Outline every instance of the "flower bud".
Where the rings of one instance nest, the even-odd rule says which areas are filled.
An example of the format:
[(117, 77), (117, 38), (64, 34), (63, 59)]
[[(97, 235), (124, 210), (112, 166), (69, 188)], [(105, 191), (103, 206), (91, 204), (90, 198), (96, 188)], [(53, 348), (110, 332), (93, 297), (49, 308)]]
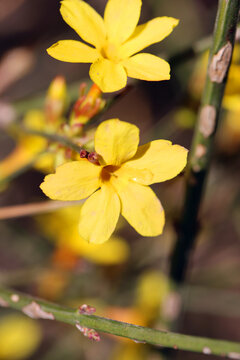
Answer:
[(57, 76), (51, 83), (48, 89), (47, 94), (45, 106), (45, 110), (48, 120), (53, 122), (59, 119), (63, 114), (66, 104), (66, 96), (67, 98), (66, 89), (66, 82), (64, 77), (62, 76)]
[(99, 157), (97, 153), (95, 152), (90, 152), (88, 155), (88, 160), (92, 163), (97, 164), (95, 165), (99, 165)]
[[(85, 124), (94, 116), (101, 111), (105, 104), (105, 100), (102, 99), (102, 93), (96, 84), (93, 84), (90, 89), (88, 93), (85, 95), (86, 84), (82, 83), (80, 87), (80, 96), (78, 100), (77, 100), (75, 104), (71, 115), (70, 124), (75, 127), (77, 123), (79, 125), (83, 125)], [(81, 129), (81, 127), (78, 128)]]
[(83, 149), (82, 149), (79, 154), (80, 156), (80, 158), (88, 158), (89, 152)]

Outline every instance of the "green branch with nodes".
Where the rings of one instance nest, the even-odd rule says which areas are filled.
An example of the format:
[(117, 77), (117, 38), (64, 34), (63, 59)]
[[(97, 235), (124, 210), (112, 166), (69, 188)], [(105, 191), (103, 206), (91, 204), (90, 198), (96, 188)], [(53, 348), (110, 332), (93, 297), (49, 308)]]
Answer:
[(179, 235), (172, 255), (170, 274), (172, 279), (177, 283), (181, 283), (184, 279), (190, 253), (193, 247), (198, 227), (198, 217), (200, 206), (202, 202), (207, 176), (210, 166), (214, 143), (215, 136), (218, 126), (222, 100), (226, 84), (228, 72), (230, 66), (235, 39), (235, 35), (240, 5), (238, 0), (220, 0), (215, 25), (214, 36), (209, 58), (208, 70), (199, 113), (192, 142), (186, 174), (186, 187), (185, 200), (182, 218), (180, 224)]
[[(98, 331), (131, 339), (136, 342), (142, 343), (146, 343), (158, 346), (206, 354), (211, 354), (233, 359), (240, 359), (240, 343), (205, 338), (180, 334), (164, 331), (157, 330), (96, 316), (90, 314), (93, 312), (86, 312), (65, 307), (41, 300), (37, 298), (17, 292), (14, 290), (0, 289), (0, 305), (4, 307), (10, 307), (21, 311), (32, 318), (39, 318), (59, 321), (73, 325), (91, 339), (100, 340)], [(85, 304), (80, 309), (88, 308), (93, 309)]]

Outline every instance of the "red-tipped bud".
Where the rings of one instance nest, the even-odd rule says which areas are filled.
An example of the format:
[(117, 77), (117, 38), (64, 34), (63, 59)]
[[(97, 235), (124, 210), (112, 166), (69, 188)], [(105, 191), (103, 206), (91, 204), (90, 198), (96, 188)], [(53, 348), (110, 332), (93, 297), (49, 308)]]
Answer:
[(73, 109), (71, 116), (70, 123), (72, 127), (76, 124), (80, 124), (84, 125), (85, 124), (103, 108), (105, 104), (105, 100), (102, 99), (102, 94), (101, 90), (96, 86), (98, 85), (93, 84), (88, 93), (85, 95), (86, 84), (81, 84), (80, 89), (80, 96), (78, 100), (76, 102)]
[(87, 315), (91, 315), (96, 312), (96, 308), (86, 304), (84, 304), (80, 306), (79, 309), (79, 313), (82, 314)]
[(96, 342), (100, 341), (100, 335), (93, 329), (85, 327), (83, 327), (78, 323), (76, 323), (76, 328), (83, 333), (83, 335), (87, 337), (91, 340), (98, 341)]
[(84, 149), (82, 149), (79, 154), (80, 156), (80, 158), (87, 158), (89, 154), (89, 152)]
[(99, 165), (99, 157), (97, 153), (95, 152), (90, 152), (88, 155), (88, 160), (92, 163), (97, 164), (95, 165)]

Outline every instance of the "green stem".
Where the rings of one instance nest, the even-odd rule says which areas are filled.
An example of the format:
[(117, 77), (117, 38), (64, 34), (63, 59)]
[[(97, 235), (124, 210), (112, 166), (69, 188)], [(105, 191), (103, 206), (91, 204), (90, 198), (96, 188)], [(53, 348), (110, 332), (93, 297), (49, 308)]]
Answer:
[[(30, 129), (22, 125), (20, 125), (20, 129), (27, 134), (40, 136), (45, 138), (52, 142), (58, 143), (62, 145), (70, 148), (75, 151), (79, 153), (85, 147), (81, 147), (74, 142), (74, 139), (72, 139), (62, 135), (49, 133), (44, 131), (41, 131)], [(105, 105), (103, 109), (91, 119), (91, 121), (85, 125), (85, 129), (90, 127), (96, 126), (96, 123), (99, 119), (105, 112), (111, 108), (111, 106), (128, 93), (131, 88), (132, 87), (128, 86), (123, 91), (112, 98), (110, 98), (107, 100)]]
[(179, 234), (172, 257), (170, 273), (173, 280), (178, 283), (183, 282), (189, 258), (190, 253), (193, 247), (197, 230), (199, 209), (202, 201), (204, 188), (208, 171), (210, 166), (215, 135), (217, 129), (222, 100), (227, 78), (228, 71), (231, 60), (239, 9), (239, 0), (220, 0), (216, 20), (213, 42), (209, 58), (208, 72), (202, 98), (201, 105), (191, 147), (186, 175), (186, 190), (184, 207)]
[(70, 139), (65, 136), (50, 133), (42, 131), (34, 130), (21, 126), (21, 130), (26, 133), (32, 135), (43, 137), (51, 141), (62, 145), (70, 148), (75, 151), (79, 153), (83, 148), (79, 146)]
[(15, 308), (34, 318), (39, 318), (55, 320), (70, 324), (76, 326), (76, 324), (99, 331), (131, 339), (137, 342), (142, 342), (169, 348), (189, 351), (207, 354), (212, 354), (233, 359), (240, 359), (240, 343), (198, 337), (178, 334), (169, 332), (151, 329), (146, 327), (138, 326), (97, 316), (89, 315), (82, 315), (76, 310), (64, 307), (41, 300), (18, 292), (5, 289), (0, 289), (0, 302), (2, 306)]

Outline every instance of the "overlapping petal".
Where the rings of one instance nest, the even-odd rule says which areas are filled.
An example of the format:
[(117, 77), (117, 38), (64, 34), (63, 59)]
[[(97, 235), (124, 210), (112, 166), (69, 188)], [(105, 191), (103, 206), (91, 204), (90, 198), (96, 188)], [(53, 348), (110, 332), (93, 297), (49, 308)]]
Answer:
[(137, 25), (140, 15), (141, 9), (141, 0), (109, 0), (106, 6), (104, 16), (104, 21), (107, 29), (108, 41), (111, 42), (121, 44), (131, 36), (134, 30)]
[(141, 10), (142, 0), (108, 0), (105, 10), (104, 19), (89, 5), (85, 2), (80, 0), (63, 0), (60, 10), (64, 20), (79, 34), (82, 39), (96, 48), (96, 50), (80, 42), (64, 40), (57, 43), (48, 49), (48, 54), (61, 61), (74, 62), (92, 63), (89, 74), (91, 79), (98, 85), (102, 92), (112, 92), (117, 91), (125, 87), (127, 83), (127, 75), (133, 78), (152, 81), (168, 80), (170, 77), (170, 68), (167, 62), (159, 58), (149, 54), (139, 54), (132, 57), (131, 56), (146, 47), (161, 40), (170, 34), (174, 27), (178, 24), (178, 20), (170, 17), (160, 17), (152, 20), (143, 25), (137, 26)]
[(169, 35), (173, 31), (174, 27), (178, 25), (179, 20), (171, 17), (159, 17), (151, 20), (144, 24), (137, 26), (135, 30), (130, 39), (127, 40), (121, 47), (121, 52), (124, 57), (128, 57), (155, 43), (159, 42)]
[(228, 79), (225, 92), (225, 95), (232, 96), (240, 93), (240, 80), (239, 82), (240, 74), (240, 70), (239, 59), (236, 63), (232, 63), (229, 70)]
[(152, 179), (149, 181), (141, 182), (147, 185), (165, 181), (174, 177), (182, 171), (186, 165), (188, 151), (184, 147), (177, 145), (172, 145), (171, 141), (163, 140), (156, 140), (139, 147), (137, 152), (133, 158), (122, 166), (124, 170), (124, 168), (137, 169), (149, 169), (153, 175)]
[(113, 236), (105, 243), (100, 246), (97, 244), (89, 243), (87, 242), (79, 236), (78, 232), (73, 232), (75, 233), (70, 234), (67, 245), (74, 253), (84, 257), (93, 262), (99, 264), (109, 265), (114, 264), (118, 264), (122, 263), (127, 260), (129, 253), (129, 248), (127, 243), (123, 239), (119, 237)]
[(98, 154), (102, 157), (101, 162), (105, 165), (113, 165), (118, 166), (134, 156), (137, 150), (138, 145), (139, 141), (139, 129), (135, 125), (122, 121), (118, 119), (110, 119), (100, 124), (97, 129), (95, 135), (95, 149)]
[(117, 191), (121, 201), (121, 206), (122, 208), (121, 213), (134, 229), (139, 233), (144, 236), (156, 236), (161, 234), (162, 232), (165, 221), (164, 211), (161, 204), (159, 200), (155, 194), (150, 187), (141, 185), (130, 181), (126, 182), (122, 182), (121, 179), (113, 179), (114, 186)]
[(127, 72), (127, 75), (130, 77), (143, 80), (154, 81), (166, 80), (170, 79), (170, 67), (168, 63), (164, 60), (154, 55), (149, 54), (145, 53), (141, 53), (123, 61), (123, 64)]
[(232, 95), (225, 95), (223, 99), (223, 107), (228, 110), (234, 112), (240, 112), (240, 94), (236, 94)]
[(153, 175), (150, 169), (140, 169), (135, 167), (131, 168), (130, 166), (127, 166), (128, 162), (127, 162), (121, 166), (114, 171), (114, 176), (123, 178), (127, 180), (129, 180), (142, 184), (149, 184), (151, 183), (153, 179)]
[(10, 176), (14, 173), (18, 171), (25, 166), (33, 162), (34, 158), (35, 156), (36, 158), (36, 153), (32, 153), (27, 150), (24, 146), (20, 144), (5, 158), (1, 161), (0, 162), (0, 180), (1, 180)]
[(101, 170), (101, 167), (91, 163), (86, 159), (80, 159), (82, 160), (66, 163), (60, 166), (56, 169), (56, 173), (46, 176), (43, 183), (40, 186), (42, 190), (46, 195), (52, 199), (61, 200), (78, 200), (83, 199), (91, 195), (94, 191), (98, 189), (100, 182), (99, 178)]
[(25, 359), (33, 357), (37, 350), (42, 340), (43, 335), (41, 326), (37, 322), (32, 319), (21, 314), (13, 313), (9, 312), (1, 316), (0, 329), (0, 359), (9, 360), (18, 360)]
[(117, 194), (113, 189), (110, 184), (106, 185), (103, 185), (100, 190), (94, 193), (84, 204), (81, 210), (79, 226), (79, 232), (81, 237), (85, 240), (91, 243), (98, 244), (103, 243), (109, 239), (115, 228), (119, 217), (120, 211), (120, 202), (119, 198)]
[(127, 82), (127, 76), (126, 72), (121, 64), (115, 63), (107, 59), (101, 58), (95, 62), (91, 65), (89, 74), (91, 79), (98, 85), (103, 92), (113, 92), (125, 87)]
[(54, 58), (62, 61), (76, 63), (82, 62), (83, 63), (91, 63), (95, 61), (99, 58), (99, 54), (97, 50), (79, 41), (73, 40), (63, 40), (54, 44), (49, 48), (47, 50), (48, 54)]
[(74, 29), (84, 41), (93, 45), (97, 48), (101, 48), (103, 45), (105, 40), (106, 34), (104, 22), (102, 18), (90, 5), (83, 1), (79, 0), (63, 0), (61, 6), (60, 11), (62, 16), (66, 23)]

